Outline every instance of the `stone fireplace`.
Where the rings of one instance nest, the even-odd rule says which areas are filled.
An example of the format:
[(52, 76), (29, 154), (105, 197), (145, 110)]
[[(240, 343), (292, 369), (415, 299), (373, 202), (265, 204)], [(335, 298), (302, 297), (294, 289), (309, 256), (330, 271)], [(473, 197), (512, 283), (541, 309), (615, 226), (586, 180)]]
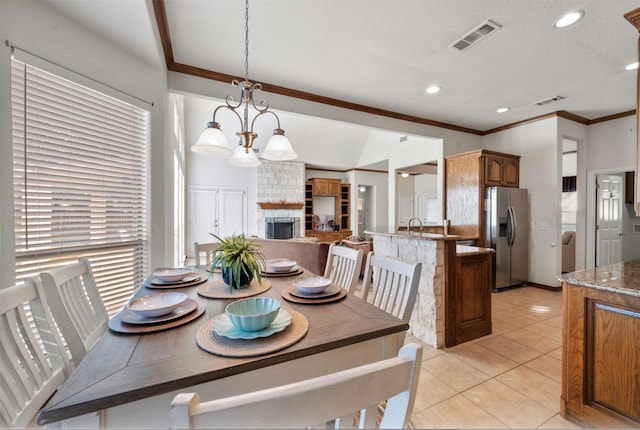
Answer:
[(289, 239), (300, 236), (300, 219), (289, 217), (284, 218), (272, 217), (265, 217), (265, 239)]
[(297, 220), (298, 226), (297, 232), (293, 231), (293, 237), (303, 234), (299, 226), (303, 223), (304, 209), (305, 163), (290, 161), (276, 161), (262, 160), (261, 164), (257, 169), (257, 193), (256, 200), (258, 204), (256, 219), (257, 223), (257, 236), (267, 238), (267, 218), (286, 219), (292, 219)]

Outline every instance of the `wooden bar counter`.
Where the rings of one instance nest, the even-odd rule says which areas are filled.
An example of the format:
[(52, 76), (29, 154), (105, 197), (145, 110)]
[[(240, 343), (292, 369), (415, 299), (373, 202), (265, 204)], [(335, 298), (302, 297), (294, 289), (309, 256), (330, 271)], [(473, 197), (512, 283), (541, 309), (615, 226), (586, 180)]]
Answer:
[(391, 233), (383, 228), (375, 231), (364, 231), (373, 236), (373, 247), (375, 254), (407, 261), (417, 261), (422, 263), (418, 296), (411, 319), (409, 333), (435, 348), (451, 347), (461, 343), (491, 334), (491, 301), (493, 249), (457, 245), (457, 241), (465, 238), (455, 235), (446, 235), (434, 233), (403, 232)]
[(640, 428), (640, 260), (630, 261), (566, 274), (561, 277), (563, 284), (563, 334), (561, 411), (564, 417), (584, 427), (595, 428)]

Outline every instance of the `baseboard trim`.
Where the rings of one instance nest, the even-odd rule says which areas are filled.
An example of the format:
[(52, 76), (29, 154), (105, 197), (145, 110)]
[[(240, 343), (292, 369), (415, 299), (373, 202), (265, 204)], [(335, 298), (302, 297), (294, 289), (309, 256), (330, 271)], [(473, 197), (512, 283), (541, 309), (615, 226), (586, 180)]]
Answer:
[(531, 282), (527, 282), (528, 285), (534, 287), (546, 290), (557, 292), (562, 291), (562, 286), (551, 286), (543, 284), (535, 283)]

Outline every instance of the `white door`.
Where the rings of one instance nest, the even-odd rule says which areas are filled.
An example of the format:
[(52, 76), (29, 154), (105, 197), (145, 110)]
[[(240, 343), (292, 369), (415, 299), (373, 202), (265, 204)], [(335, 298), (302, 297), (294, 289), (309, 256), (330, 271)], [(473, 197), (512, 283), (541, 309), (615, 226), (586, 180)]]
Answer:
[(194, 255), (193, 246), (195, 242), (212, 242), (216, 240), (209, 234), (212, 233), (222, 237), (245, 232), (247, 227), (247, 190), (242, 188), (204, 187), (192, 186), (189, 190), (189, 240), (188, 247), (190, 255)]
[(413, 196), (410, 194), (398, 194), (398, 226), (407, 226), (409, 220), (414, 216), (413, 201)]
[(620, 262), (621, 258), (622, 216), (623, 200), (624, 196), (623, 191), (623, 176), (601, 174), (597, 176), (597, 191), (598, 195), (597, 202), (596, 250), (596, 266), (600, 266)]
[(246, 229), (246, 199), (246, 190), (238, 190), (222, 189), (219, 194), (219, 223), (218, 228), (219, 236), (224, 237), (244, 233)]
[(438, 207), (437, 195), (433, 194), (423, 194), (419, 196), (419, 216), (423, 223), (424, 224), (435, 224), (440, 221), (440, 217)]

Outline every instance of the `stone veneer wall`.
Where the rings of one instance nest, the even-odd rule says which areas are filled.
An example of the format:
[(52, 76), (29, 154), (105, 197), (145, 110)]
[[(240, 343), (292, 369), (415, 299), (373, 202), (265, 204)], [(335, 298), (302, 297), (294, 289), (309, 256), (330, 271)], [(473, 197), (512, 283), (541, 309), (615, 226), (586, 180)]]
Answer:
[(445, 242), (441, 240), (429, 240), (390, 235), (374, 234), (373, 247), (375, 254), (412, 262), (422, 262), (418, 294), (410, 322), (409, 333), (436, 348), (443, 348), (445, 344), (444, 287), (445, 277), (444, 250)]
[[(304, 202), (305, 174), (305, 164), (300, 162), (261, 160), (261, 164), (257, 169), (257, 191), (256, 202), (277, 202), (284, 201), (290, 203)], [(281, 209), (269, 210), (263, 210), (258, 205), (256, 218), (257, 222), (257, 232), (259, 237), (265, 238), (265, 217), (286, 217), (299, 218), (300, 222), (300, 235), (304, 237), (304, 209), (294, 210)]]

